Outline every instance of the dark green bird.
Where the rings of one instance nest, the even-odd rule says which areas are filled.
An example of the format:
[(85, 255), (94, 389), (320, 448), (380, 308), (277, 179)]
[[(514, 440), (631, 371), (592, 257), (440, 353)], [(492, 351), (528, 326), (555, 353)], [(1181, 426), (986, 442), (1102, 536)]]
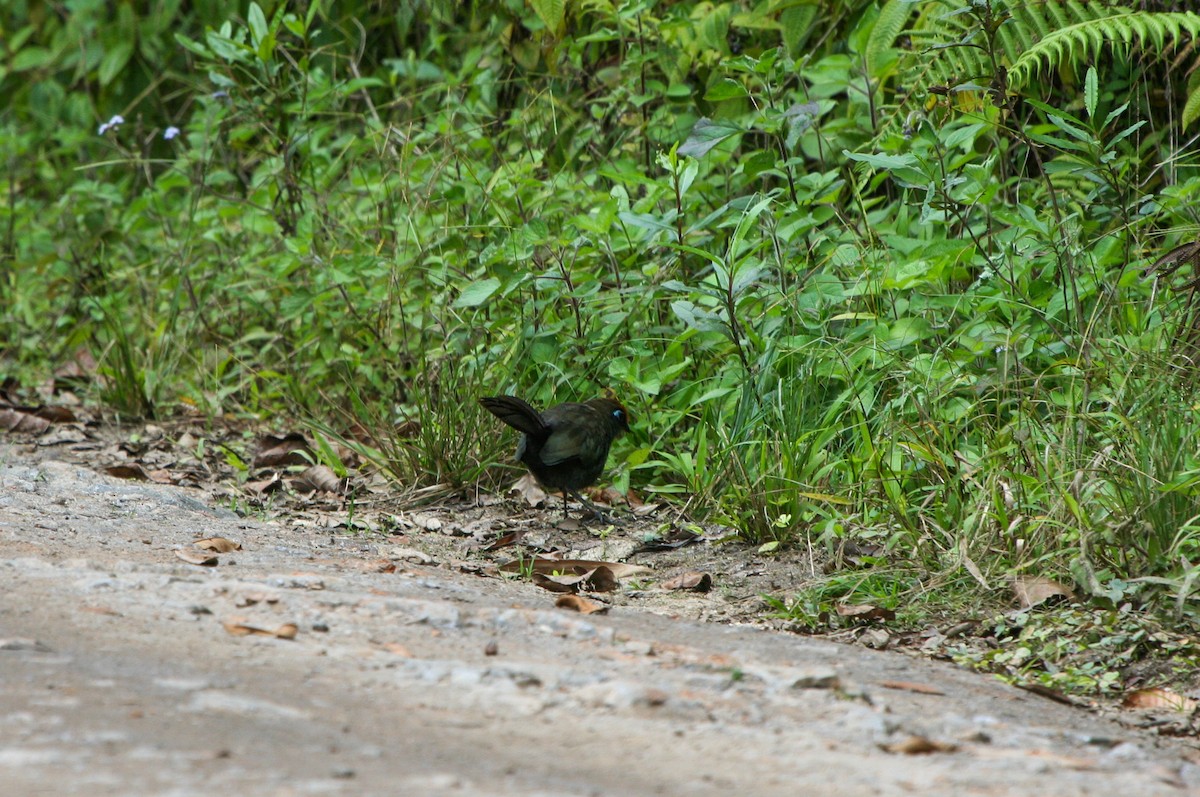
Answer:
[(623, 433), (629, 431), (629, 416), (625, 407), (613, 396), (596, 398), (580, 403), (563, 403), (540, 412), (520, 398), (506, 395), (480, 398), (480, 403), (497, 418), (522, 433), (516, 452), (516, 459), (524, 464), (544, 488), (562, 491), (564, 499), (564, 518), (567, 513), (567, 497), (571, 496), (586, 506), (597, 516), (603, 518), (604, 514), (580, 495), (578, 491), (596, 482), (603, 471), (612, 442)]

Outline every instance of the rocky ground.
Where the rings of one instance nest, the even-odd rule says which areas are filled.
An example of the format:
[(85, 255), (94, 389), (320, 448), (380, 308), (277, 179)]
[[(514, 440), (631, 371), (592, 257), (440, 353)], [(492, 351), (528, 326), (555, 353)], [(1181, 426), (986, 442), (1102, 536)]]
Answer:
[[(212, 501), (212, 492), (111, 478), (88, 467), (87, 456), (59, 457), (52, 448), (0, 443), (0, 778), (4, 795), (304, 795), (1028, 795), (1147, 795), (1200, 793), (1200, 761), (1193, 740), (1161, 737), (943, 663), (738, 625), (739, 603), (762, 585), (739, 587), (739, 573), (721, 569), (711, 592), (668, 593), (656, 588), (667, 562), (681, 574), (704, 569), (709, 545), (699, 542), (670, 560), (636, 559), (646, 572), (618, 574), (620, 588), (586, 596), (606, 611), (586, 614), (556, 605), (562, 596), (532, 584), (529, 573), (502, 578), (495, 566), (506, 555), (479, 547), (480, 523), (493, 540), (513, 512), (512, 529), (534, 538), (562, 533), (501, 505), (455, 516), (399, 513), (403, 533), (354, 531), (298, 516), (251, 521)], [(578, 558), (630, 560), (640, 538), (622, 527), (582, 536)], [(214, 537), (241, 545), (223, 553), (195, 544)]]

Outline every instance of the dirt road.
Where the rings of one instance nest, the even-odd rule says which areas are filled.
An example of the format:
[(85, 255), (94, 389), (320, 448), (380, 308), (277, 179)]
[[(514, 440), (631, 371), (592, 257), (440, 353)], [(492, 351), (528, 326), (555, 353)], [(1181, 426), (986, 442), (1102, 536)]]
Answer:
[[(546, 593), (524, 581), (510, 581), (409, 562), (421, 557), (388, 549), (385, 540), (241, 519), (183, 489), (119, 481), (0, 444), (0, 789), (4, 795), (705, 795), (1172, 795), (1200, 793), (1200, 771), (1187, 744), (1137, 731), (944, 664), (748, 628), (691, 623), (617, 606), (607, 617), (556, 610)], [(220, 554), (216, 566), (191, 565), (176, 555), (202, 536), (235, 539), (243, 550)], [(237, 634), (241, 625), (283, 635)]]

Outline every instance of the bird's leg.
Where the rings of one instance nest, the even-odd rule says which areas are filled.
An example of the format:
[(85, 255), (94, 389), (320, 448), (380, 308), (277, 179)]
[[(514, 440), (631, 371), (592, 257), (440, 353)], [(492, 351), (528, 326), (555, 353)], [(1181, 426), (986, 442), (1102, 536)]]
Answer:
[(572, 490), (564, 490), (564, 506), (566, 506), (566, 497), (568, 494), (582, 504), (585, 508), (591, 512), (594, 518), (605, 523), (618, 524), (619, 520), (614, 516), (607, 513), (600, 509), (585, 498), (579, 492)]

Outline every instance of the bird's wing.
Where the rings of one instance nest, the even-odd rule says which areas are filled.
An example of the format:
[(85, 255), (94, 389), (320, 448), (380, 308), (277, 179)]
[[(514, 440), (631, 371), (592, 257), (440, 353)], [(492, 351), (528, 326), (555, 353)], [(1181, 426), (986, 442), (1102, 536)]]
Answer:
[(539, 452), (542, 462), (551, 466), (557, 465), (573, 458), (579, 458), (583, 452), (594, 446), (586, 426), (555, 427)]
[(539, 452), (540, 457), (546, 465), (556, 465), (572, 459), (588, 459), (597, 456), (598, 434), (604, 431), (604, 417), (593, 408), (585, 404), (568, 403), (556, 406), (541, 415), (552, 431)]

